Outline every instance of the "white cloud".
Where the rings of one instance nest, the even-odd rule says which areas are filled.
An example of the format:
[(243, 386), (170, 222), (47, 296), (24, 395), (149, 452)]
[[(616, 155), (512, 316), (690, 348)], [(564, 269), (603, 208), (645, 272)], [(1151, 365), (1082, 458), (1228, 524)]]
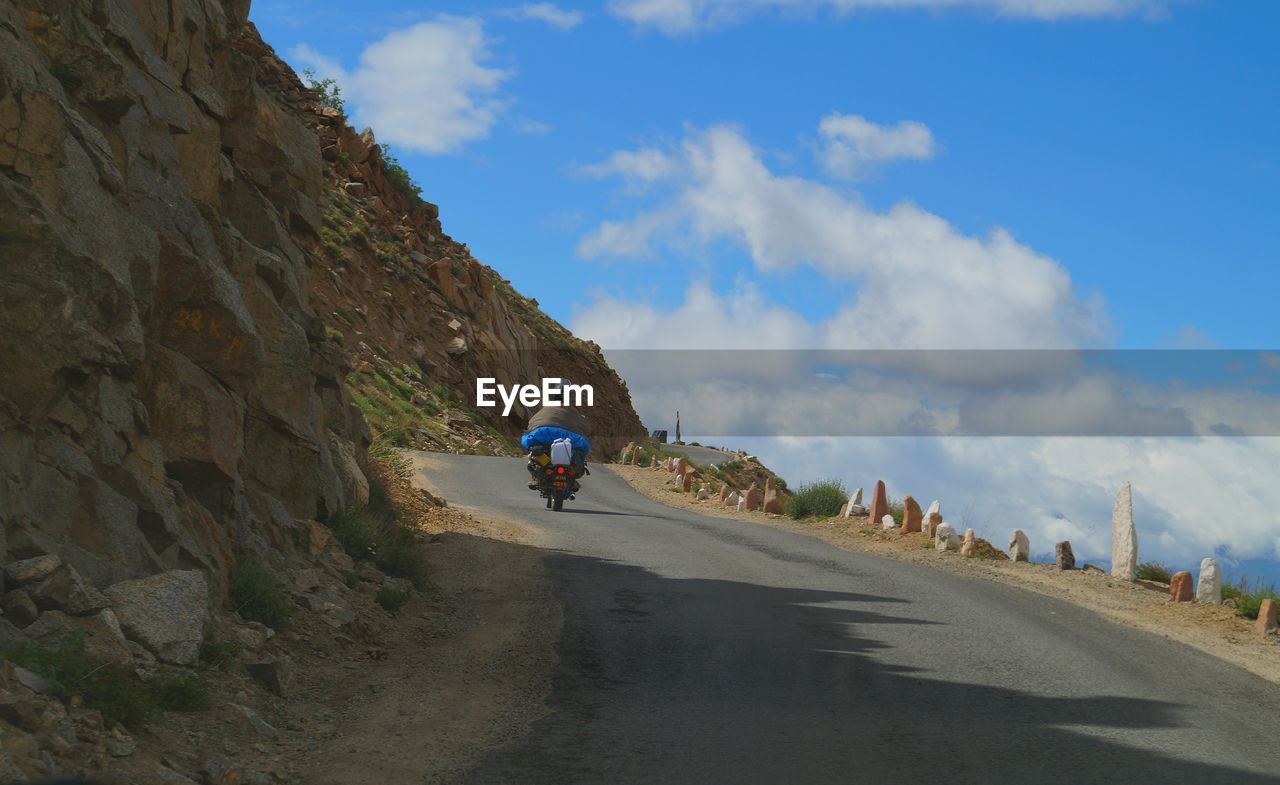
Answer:
[(615, 176), (620, 177), (633, 188), (674, 176), (679, 173), (680, 167), (677, 161), (667, 153), (653, 148), (643, 148), (638, 150), (620, 150), (613, 153), (603, 162), (595, 164), (575, 165), (572, 168), (575, 173), (588, 177), (603, 178)]
[(660, 244), (710, 244), (727, 241), (745, 248), (761, 273), (776, 273), (806, 263), (851, 292), (848, 303), (822, 325), (821, 345), (833, 348), (1048, 348), (1100, 344), (1110, 328), (1099, 302), (1075, 294), (1068, 272), (1055, 261), (1016, 241), (1007, 231), (997, 228), (984, 237), (965, 236), (942, 218), (905, 202), (879, 213), (820, 182), (774, 174), (738, 130), (721, 126), (690, 134), (675, 156), (674, 190), (667, 200), (627, 219), (605, 222), (582, 238), (577, 251), (583, 256), (646, 257)]
[(392, 33), (365, 48), (354, 71), (347, 71), (305, 44), (295, 47), (290, 54), (296, 62), (315, 68), (319, 77), (337, 79), (355, 120), (374, 129), (380, 139), (407, 150), (436, 154), (455, 152), (465, 144), (486, 137), (504, 106), (497, 94), (500, 84), (511, 75), (508, 71), (483, 65), (490, 55), (482, 24), (474, 19), (444, 16)]
[(691, 33), (703, 29), (724, 26), (763, 12), (810, 16), (823, 11), (840, 15), (858, 11), (895, 10), (928, 10), (932, 11), (965, 10), (1007, 17), (1050, 20), (1138, 15), (1159, 16), (1179, 0), (610, 0), (608, 8), (611, 13), (640, 27), (649, 27), (671, 35)]
[(515, 8), (505, 9), (499, 12), (501, 15), (518, 20), (543, 22), (559, 30), (568, 31), (581, 24), (584, 19), (583, 11), (563, 9), (552, 3), (540, 2), (538, 3), (527, 3)]
[(876, 163), (907, 159), (914, 160), (926, 160), (934, 157), (935, 141), (930, 129), (922, 123), (913, 121), (902, 121), (891, 127), (871, 122), (860, 116), (834, 113), (822, 119), (819, 125), (819, 133), (823, 142), (819, 155), (826, 172), (835, 177), (854, 178), (863, 174), (868, 166)]
[(515, 121), (513, 127), (516, 132), (524, 135), (533, 136), (542, 136), (550, 133), (555, 128), (551, 124), (528, 118), (520, 118)]

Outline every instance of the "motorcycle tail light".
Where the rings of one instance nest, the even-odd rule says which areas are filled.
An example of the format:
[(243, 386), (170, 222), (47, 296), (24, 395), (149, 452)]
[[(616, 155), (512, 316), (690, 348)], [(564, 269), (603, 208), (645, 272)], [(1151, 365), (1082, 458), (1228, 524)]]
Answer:
[(549, 468), (545, 470), (547, 475), (551, 475), (552, 473), (552, 469)]
[(564, 474), (565, 470), (563, 466), (557, 468), (557, 473), (560, 474)]

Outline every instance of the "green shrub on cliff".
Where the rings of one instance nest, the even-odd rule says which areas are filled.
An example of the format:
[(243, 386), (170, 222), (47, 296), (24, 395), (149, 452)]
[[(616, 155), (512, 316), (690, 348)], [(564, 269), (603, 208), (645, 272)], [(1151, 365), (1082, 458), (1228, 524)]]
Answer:
[(848, 499), (848, 492), (841, 481), (833, 479), (826, 479), (804, 484), (790, 497), (788, 513), (796, 520), (811, 517), (827, 518), (836, 515)]

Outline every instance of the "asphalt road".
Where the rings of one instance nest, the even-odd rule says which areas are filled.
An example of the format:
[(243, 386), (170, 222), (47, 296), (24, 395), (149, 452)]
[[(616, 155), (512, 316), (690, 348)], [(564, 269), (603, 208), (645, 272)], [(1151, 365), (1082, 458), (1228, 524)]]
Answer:
[(1084, 609), (1037, 594), (831, 547), (821, 541), (740, 522), (699, 516), (651, 502), (602, 468), (586, 479), (579, 499), (554, 514), (527, 488), (520, 459), (433, 455), (428, 479), (456, 506), (476, 508), (533, 524), (566, 614), (547, 715), (528, 734), (489, 751), (462, 781), (472, 783), (793, 783), (1092, 785), (1280, 783), (1280, 688), (1183, 645), (1110, 623)]

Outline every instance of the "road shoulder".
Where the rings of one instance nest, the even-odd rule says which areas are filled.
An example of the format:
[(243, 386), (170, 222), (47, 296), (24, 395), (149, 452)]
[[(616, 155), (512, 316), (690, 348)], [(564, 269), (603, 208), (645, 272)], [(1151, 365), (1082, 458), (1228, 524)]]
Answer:
[(1071, 602), (1115, 622), (1179, 641), (1280, 685), (1280, 647), (1276, 636), (1264, 638), (1254, 632), (1252, 622), (1236, 615), (1232, 609), (1194, 603), (1172, 603), (1165, 592), (1143, 584), (1116, 580), (1104, 574), (1079, 570), (1064, 573), (1053, 565), (1021, 563), (962, 557), (954, 553), (940, 553), (926, 546), (927, 537), (886, 532), (869, 525), (866, 518), (839, 519), (817, 522), (800, 522), (775, 515), (741, 512), (721, 507), (715, 498), (699, 502), (693, 494), (679, 493), (668, 472), (625, 465), (606, 466), (642, 495), (668, 506), (734, 522), (758, 525), (817, 538), (842, 549), (906, 561), (978, 579), (997, 582)]

